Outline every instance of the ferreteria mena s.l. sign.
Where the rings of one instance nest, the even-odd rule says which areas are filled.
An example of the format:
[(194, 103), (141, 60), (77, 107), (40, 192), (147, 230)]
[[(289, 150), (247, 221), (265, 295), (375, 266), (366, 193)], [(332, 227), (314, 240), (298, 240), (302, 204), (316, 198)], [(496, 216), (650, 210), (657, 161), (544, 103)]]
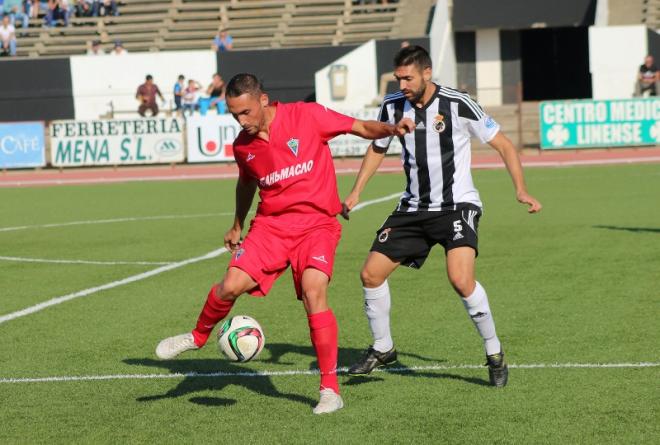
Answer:
[(59, 167), (102, 165), (147, 164), (180, 162), (184, 160), (183, 120), (176, 118), (142, 118), (125, 120), (114, 119), (108, 120), (78, 121), (53, 121), (49, 127), (51, 154), (51, 164)]

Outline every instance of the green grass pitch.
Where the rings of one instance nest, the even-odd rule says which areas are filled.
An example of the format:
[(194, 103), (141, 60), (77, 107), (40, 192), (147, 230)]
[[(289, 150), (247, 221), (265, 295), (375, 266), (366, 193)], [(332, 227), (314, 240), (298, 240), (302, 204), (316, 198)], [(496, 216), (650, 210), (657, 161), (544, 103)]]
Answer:
[[(227, 254), (84, 296), (0, 323), (0, 443), (394, 443), (658, 443), (660, 435), (660, 290), (660, 165), (640, 165), (527, 169), (529, 191), (544, 203), (543, 213), (530, 216), (516, 200), (507, 173), (501, 170), (478, 171), (473, 174), (486, 208), (480, 224), (480, 253), (476, 274), (488, 292), (499, 334), (511, 365), (509, 385), (502, 389), (488, 387), (485, 367), (481, 341), (446, 279), (443, 251), (436, 248), (422, 270), (399, 269), (391, 278), (393, 334), (400, 356), (399, 368), (411, 368), (409, 372), (379, 372), (364, 378), (339, 377), (346, 408), (328, 416), (313, 416), (310, 411), (318, 396), (318, 376), (305, 372), (316, 367), (303, 308), (296, 299), (288, 271), (265, 299), (242, 296), (232, 313), (255, 316), (265, 330), (266, 348), (257, 360), (240, 366), (221, 358), (214, 343), (173, 361), (157, 362), (153, 351), (159, 339), (191, 329), (210, 286), (221, 277), (229, 259)], [(233, 181), (190, 181), (15, 189), (0, 189), (0, 256), (51, 260), (170, 263), (197, 257), (220, 247), (234, 207)], [(4, 259), (0, 261), (0, 317), (53, 299), (160, 268), (160, 264), (97, 264), (26, 262)], [(329, 296), (340, 326), (339, 366), (349, 366), (370, 342), (358, 274), (377, 227), (394, 207), (395, 199), (356, 211), (345, 225)], [(404, 183), (402, 175), (376, 175), (361, 198), (365, 201), (400, 191)], [(108, 380), (26, 382), (11, 379), (118, 375)], [(31, 226), (134, 217), (127, 221), (45, 227)], [(163, 378), (171, 373), (227, 373), (210, 377), (196, 376)], [(353, 176), (338, 178), (342, 196), (351, 188)], [(594, 365), (641, 363), (655, 366), (607, 367)], [(242, 372), (271, 371), (272, 376), (245, 376)], [(162, 215), (188, 217), (142, 219)], [(554, 367), (524, 367), (533, 364), (558, 365)]]

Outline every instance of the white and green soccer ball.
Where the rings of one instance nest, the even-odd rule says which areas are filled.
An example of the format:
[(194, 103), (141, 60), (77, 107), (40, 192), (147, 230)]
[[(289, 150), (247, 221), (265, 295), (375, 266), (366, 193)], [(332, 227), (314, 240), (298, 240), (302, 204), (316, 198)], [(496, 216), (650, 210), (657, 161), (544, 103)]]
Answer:
[(218, 345), (220, 350), (229, 360), (239, 362), (247, 362), (257, 357), (264, 347), (265, 341), (265, 337), (262, 329), (259, 323), (251, 317), (243, 315), (238, 315), (225, 320), (218, 331)]

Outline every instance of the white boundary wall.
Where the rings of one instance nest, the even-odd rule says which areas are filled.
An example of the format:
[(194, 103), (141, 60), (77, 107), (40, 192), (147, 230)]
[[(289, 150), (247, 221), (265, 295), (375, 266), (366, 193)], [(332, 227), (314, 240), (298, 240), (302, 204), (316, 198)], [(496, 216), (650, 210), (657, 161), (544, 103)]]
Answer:
[(589, 27), (589, 36), (590, 69), (592, 76), (592, 92), (594, 100), (621, 98), (631, 98), (634, 92), (637, 73), (639, 68), (648, 52), (648, 28), (642, 24), (632, 26)]
[(94, 120), (107, 113), (110, 109), (109, 103), (112, 102), (117, 117), (128, 118), (137, 116), (138, 102), (135, 98), (136, 90), (145, 80), (146, 74), (151, 74), (169, 105), (173, 102), (173, 87), (179, 74), (198, 81), (205, 87), (209, 84), (217, 66), (215, 53), (209, 49), (201, 51), (181, 51), (145, 53), (131, 53), (121, 56), (104, 55), (100, 56), (71, 56), (71, 69), (75, 114), (75, 120)]

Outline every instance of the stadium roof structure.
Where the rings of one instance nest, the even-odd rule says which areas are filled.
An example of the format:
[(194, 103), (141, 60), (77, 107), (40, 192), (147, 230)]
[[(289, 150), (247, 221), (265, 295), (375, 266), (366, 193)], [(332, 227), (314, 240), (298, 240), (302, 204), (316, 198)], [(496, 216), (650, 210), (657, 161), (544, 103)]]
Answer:
[(596, 5), (596, 0), (500, 0), (496, 1), (488, 0), (462, 0), (454, 2), (453, 17), (454, 31), (471, 31), (490, 28), (514, 30), (518, 29), (590, 26), (594, 24)]

